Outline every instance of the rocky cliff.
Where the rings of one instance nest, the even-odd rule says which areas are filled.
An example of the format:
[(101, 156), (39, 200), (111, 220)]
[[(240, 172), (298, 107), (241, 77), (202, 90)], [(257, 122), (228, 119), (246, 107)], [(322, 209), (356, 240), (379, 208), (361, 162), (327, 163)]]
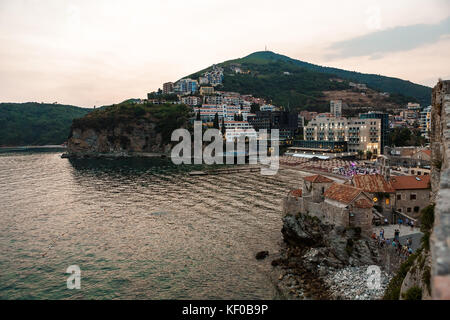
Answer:
[(362, 237), (359, 228), (346, 228), (322, 223), (320, 219), (304, 214), (286, 215), (283, 219), (283, 225), (282, 232), (285, 246), (281, 251), (280, 257), (272, 261), (272, 265), (280, 267), (284, 270), (280, 279), (291, 278), (297, 283), (301, 294), (296, 291), (296, 286), (290, 285), (290, 291), (294, 296), (309, 297), (316, 299), (376, 299), (381, 297), (389, 279), (388, 275), (384, 273), (382, 288), (378, 290), (367, 290), (367, 267), (371, 265), (379, 265), (381, 261), (377, 247), (371, 239)]
[(435, 200), (434, 221), (434, 225), (430, 239), (431, 249), (431, 286), (433, 299), (450, 299), (450, 80), (440, 81), (433, 89), (432, 102), (431, 135), (432, 161), (432, 171), (431, 176), (433, 196)]
[(126, 103), (107, 107), (103, 109), (94, 111), (82, 118), (73, 120), (68, 142), (68, 156), (73, 157), (123, 156), (128, 156), (167, 153), (171, 148), (170, 136), (173, 130), (187, 126), (189, 115), (189, 109), (183, 105), (159, 105)]
[[(431, 127), (430, 139), (432, 152), (432, 169), (431, 173), (432, 203), (421, 212), (421, 229), (424, 234), (421, 249), (401, 266), (400, 270), (393, 280), (388, 289), (390, 294), (387, 298), (412, 299), (450, 299), (450, 81), (439, 81), (433, 90), (432, 98)], [(394, 287), (399, 287), (398, 291)]]

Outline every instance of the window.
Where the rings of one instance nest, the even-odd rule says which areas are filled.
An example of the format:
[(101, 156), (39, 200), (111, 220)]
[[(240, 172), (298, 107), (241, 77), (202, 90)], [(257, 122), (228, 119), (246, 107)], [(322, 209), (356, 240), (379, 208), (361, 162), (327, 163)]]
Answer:
[(417, 212), (415, 213), (419, 212), (419, 209), (421, 209), (417, 206), (415, 207), (414, 208), (414, 212)]
[(401, 194), (397, 194), (397, 200), (401, 200)]
[(416, 194), (411, 194), (410, 196), (410, 200), (416, 200), (417, 197)]
[(326, 188), (322, 187), (322, 194), (324, 194), (325, 189)]
[(398, 211), (401, 212), (402, 212), (402, 208), (398, 208)]
[(411, 208), (409, 206), (407, 209), (407, 212), (411, 212)]

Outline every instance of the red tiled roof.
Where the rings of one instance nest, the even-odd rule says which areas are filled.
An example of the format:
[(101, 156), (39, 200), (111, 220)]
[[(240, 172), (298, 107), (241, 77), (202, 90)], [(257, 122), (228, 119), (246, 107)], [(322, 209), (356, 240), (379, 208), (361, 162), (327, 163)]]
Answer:
[(302, 189), (296, 189), (298, 190), (293, 190), (289, 193), (292, 193), (290, 194), (296, 197), (302, 197)]
[(324, 196), (327, 198), (340, 202), (347, 204), (351, 203), (363, 190), (352, 186), (336, 183), (334, 183), (325, 191)]
[(325, 183), (334, 182), (334, 181), (328, 178), (321, 175), (312, 175), (314, 176), (309, 176), (304, 178), (304, 180), (315, 183)]
[(373, 206), (373, 202), (372, 204), (368, 199), (360, 199), (356, 201), (355, 202), (355, 206), (359, 208), (371, 208)]
[(372, 193), (381, 192), (387, 193), (391, 193), (395, 192), (395, 191), (390, 182), (386, 181), (382, 175), (377, 174), (375, 175), (355, 175), (353, 178), (353, 182), (354, 186), (361, 189), (366, 192)]
[(431, 188), (430, 179), (430, 175), (423, 175), (419, 176), (399, 176), (391, 177), (391, 185), (392, 185), (394, 189), (398, 190), (413, 189), (429, 189)]
[(414, 154), (416, 154), (422, 152), (431, 157), (431, 150), (429, 149), (423, 149), (418, 151)]

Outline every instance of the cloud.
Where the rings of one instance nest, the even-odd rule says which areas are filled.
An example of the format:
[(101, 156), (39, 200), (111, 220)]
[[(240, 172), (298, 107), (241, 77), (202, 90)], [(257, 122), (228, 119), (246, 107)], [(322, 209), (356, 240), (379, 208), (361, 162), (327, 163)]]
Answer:
[(412, 50), (427, 44), (435, 43), (443, 36), (450, 34), (450, 17), (449, 17), (436, 24), (419, 24), (407, 26), (401, 26), (371, 33), (351, 39), (333, 43), (329, 48), (333, 52), (327, 55), (330, 60), (334, 59), (363, 56), (370, 56), (370, 59), (374, 60), (382, 58), (383, 55), (387, 53)]

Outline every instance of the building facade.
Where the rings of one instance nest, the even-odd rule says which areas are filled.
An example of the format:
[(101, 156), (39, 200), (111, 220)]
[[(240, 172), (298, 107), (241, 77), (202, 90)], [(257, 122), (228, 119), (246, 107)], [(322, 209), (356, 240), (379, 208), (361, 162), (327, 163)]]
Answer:
[(330, 113), (335, 117), (342, 117), (342, 101), (340, 100), (331, 100), (330, 103)]
[(361, 119), (380, 119), (381, 129), (379, 154), (383, 154), (384, 152), (384, 147), (388, 145), (389, 143), (389, 135), (390, 131), (389, 122), (389, 115), (388, 113), (378, 112), (367, 112), (369, 113), (364, 113), (359, 115), (360, 120)]
[(360, 151), (365, 152), (369, 151), (375, 154), (379, 154), (381, 150), (381, 119), (365, 119), (355, 118), (333, 117), (326, 114), (319, 115), (310, 121), (304, 129), (304, 138), (308, 141), (346, 141), (347, 143), (348, 152), (356, 152)]
[(163, 94), (170, 94), (174, 92), (174, 86), (173, 82), (168, 82), (163, 84)]
[(370, 236), (372, 232), (372, 222), (373, 218), (372, 207), (372, 203), (370, 197), (362, 190), (349, 185), (339, 184), (328, 178), (320, 175), (305, 177), (301, 189), (294, 190), (290, 192), (284, 202), (283, 208), (284, 214), (299, 215), (306, 215), (319, 218), (323, 223), (343, 227), (349, 227), (360, 228), (363, 235)]

